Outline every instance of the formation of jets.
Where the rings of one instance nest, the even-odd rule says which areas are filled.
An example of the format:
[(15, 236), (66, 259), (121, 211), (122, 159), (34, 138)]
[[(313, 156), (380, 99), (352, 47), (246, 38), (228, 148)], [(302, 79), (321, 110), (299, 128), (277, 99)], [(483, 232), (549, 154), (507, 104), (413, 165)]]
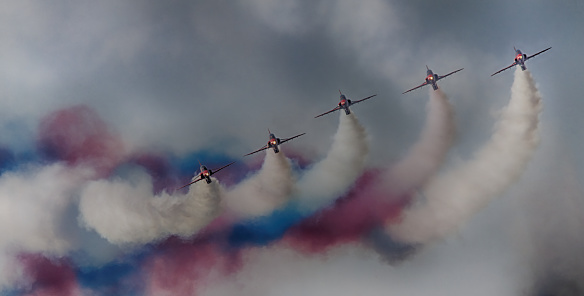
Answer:
[[(372, 95), (356, 101), (349, 100), (339, 89), (340, 96), (340, 100), (337, 106), (331, 110), (315, 116), (317, 118), (342, 109), (348, 116), (351, 112), (349, 107), (374, 97), (377, 95)], [(279, 139), (268, 129), (269, 137), (269, 141), (262, 148), (246, 154), (243, 156), (248, 156), (267, 149), (272, 149), (276, 153), (280, 153), (279, 145), (306, 134), (302, 133), (289, 138)], [(438, 75), (426, 66), (427, 72), (424, 83), (417, 86), (402, 93), (404, 94), (427, 85), (431, 85), (434, 91), (438, 89), (437, 81), (463, 70), (464, 68), (456, 70), (444, 75)], [(526, 70), (525, 62), (530, 59), (544, 52), (545, 52), (552, 48), (550, 47), (531, 55), (527, 55), (523, 53), (518, 49), (514, 48), (515, 52), (515, 56), (514, 61), (511, 65), (496, 72), (490, 76), (493, 76), (510, 68), (519, 65), (523, 71)], [(224, 166), (214, 170), (208, 169), (205, 165), (200, 165), (200, 172), (197, 177), (187, 184), (177, 189), (181, 189), (204, 179), (207, 184), (212, 183), (211, 176), (214, 174), (236, 162), (232, 162)]]

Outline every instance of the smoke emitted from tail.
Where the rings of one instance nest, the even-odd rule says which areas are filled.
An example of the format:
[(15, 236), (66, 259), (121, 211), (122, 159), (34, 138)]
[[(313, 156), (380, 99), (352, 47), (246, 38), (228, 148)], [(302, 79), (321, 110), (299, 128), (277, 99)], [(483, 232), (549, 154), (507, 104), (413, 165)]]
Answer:
[(324, 159), (314, 165), (300, 178), (290, 201), (282, 207), (277, 209), (268, 215), (251, 219), (235, 224), (229, 236), (229, 244), (239, 247), (246, 244), (264, 245), (282, 237), (288, 229), (320, 208), (329, 204), (349, 191), (357, 179), (363, 172), (368, 151), (367, 136), (365, 130), (353, 114), (346, 115), (341, 112), (338, 130), (333, 139), (332, 148)]
[(475, 155), (473, 159), (430, 181), (424, 190), (426, 197), (426, 202), (405, 210), (399, 223), (387, 226), (393, 237), (400, 241), (410, 243), (426, 243), (443, 237), (454, 231), (491, 200), (499, 195), (519, 178), (533, 154), (538, 143), (538, 118), (541, 108), (540, 102), (541, 98), (529, 71), (516, 70), (509, 103), (502, 113), (496, 129), (489, 142)]
[(282, 152), (278, 153), (274, 153), (271, 149), (268, 149), (261, 170), (256, 174), (241, 183), (226, 193), (224, 201), (226, 209), (241, 217), (260, 216), (265, 215), (282, 206), (287, 202), (292, 192), (294, 181), (292, 174), (291, 166), (289, 161)]
[(447, 97), (441, 89), (435, 90), (429, 89), (430, 97), (426, 107), (427, 111), (427, 117), (425, 125), (419, 139), (403, 158), (386, 172), (383, 178), (385, 180), (384, 184), (390, 196), (398, 196), (415, 188), (420, 187), (427, 182), (429, 178), (433, 176), (439, 168), (451, 146), (455, 137), (455, 131), (454, 114), (452, 106), (449, 102)]
[[(454, 119), (452, 107), (446, 96), (441, 90), (436, 91), (430, 90), (430, 99), (427, 106), (427, 117), (425, 126), (418, 140), (403, 159), (387, 171), (377, 170), (366, 171), (355, 184), (351, 191), (340, 199), (335, 200), (334, 205), (318, 212), (288, 232), (288, 243), (306, 252), (322, 252), (340, 243), (353, 242), (364, 238), (371, 240), (377, 237), (367, 233), (372, 233), (389, 219), (394, 219), (408, 200), (412, 189), (420, 186), (437, 171), (452, 143), (454, 136)], [(392, 256), (396, 256), (396, 248), (389, 248), (388, 236), (384, 242), (380, 241), (379, 246), (387, 246)]]
[(346, 115), (340, 111), (340, 118), (339, 127), (334, 137), (332, 147), (325, 158), (313, 166), (302, 176), (297, 185), (297, 190), (299, 198), (302, 204), (307, 210), (312, 211), (317, 209), (333, 201), (348, 191), (357, 179), (363, 172), (369, 150), (367, 140), (367, 135), (365, 129), (358, 121), (356, 117), (353, 113)]
[(108, 181), (102, 180), (90, 182), (82, 193), (79, 206), (81, 220), (85, 222), (85, 226), (96, 231), (111, 243), (121, 245), (138, 245), (158, 241), (171, 235), (177, 235), (183, 237), (190, 237), (210, 222), (218, 213), (220, 209), (220, 185), (215, 178), (212, 183), (199, 182), (190, 186), (187, 194), (170, 194), (163, 192), (157, 196), (152, 194), (152, 181), (147, 177), (141, 177), (135, 185), (120, 181)]

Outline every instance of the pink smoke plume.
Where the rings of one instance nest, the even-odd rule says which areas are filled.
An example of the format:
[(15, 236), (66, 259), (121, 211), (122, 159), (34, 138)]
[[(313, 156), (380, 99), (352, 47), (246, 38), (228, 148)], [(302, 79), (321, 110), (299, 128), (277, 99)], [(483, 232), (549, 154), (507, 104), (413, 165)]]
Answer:
[(339, 199), (331, 206), (322, 210), (291, 229), (284, 239), (285, 243), (301, 251), (308, 253), (317, 253), (325, 251), (339, 244), (359, 241), (372, 229), (397, 216), (407, 199), (407, 195), (400, 197), (388, 197), (383, 184), (383, 176), (380, 170), (368, 170), (360, 177), (351, 191), (345, 196)]
[(159, 252), (153, 256), (149, 257), (143, 264), (143, 268), (148, 275), (146, 291), (147, 295), (157, 296), (162, 295), (198, 295), (200, 290), (213, 274), (221, 276), (225, 276), (233, 273), (239, 270), (243, 263), (241, 250), (234, 251), (224, 248), (219, 244), (202, 240), (197, 240), (193, 242), (186, 242), (176, 238), (170, 238), (166, 242), (159, 246)]
[(41, 255), (35, 254), (24, 254), (19, 256), (20, 262), (23, 265), (26, 276), (34, 279), (34, 284), (29, 290), (27, 295), (44, 296), (73, 296), (82, 294), (77, 282), (76, 276), (70, 263), (65, 260), (51, 260)]
[(66, 162), (70, 165), (88, 165), (94, 168), (100, 176), (107, 175), (122, 159), (124, 155), (124, 146), (122, 140), (116, 135), (109, 130), (106, 124), (94, 110), (84, 105), (79, 105), (53, 112), (41, 120), (39, 127), (39, 145), (42, 151), (50, 157), (53, 157)]

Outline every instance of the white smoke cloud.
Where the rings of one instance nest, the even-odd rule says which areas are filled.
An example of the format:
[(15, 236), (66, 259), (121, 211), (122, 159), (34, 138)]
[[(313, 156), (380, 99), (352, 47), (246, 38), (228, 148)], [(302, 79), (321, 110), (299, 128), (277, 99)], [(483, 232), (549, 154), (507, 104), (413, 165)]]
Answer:
[(430, 98), (426, 106), (427, 112), (427, 117), (425, 125), (419, 139), (403, 158), (396, 164), (391, 167), (382, 179), (386, 180), (384, 185), (393, 196), (401, 194), (420, 186), (427, 182), (429, 178), (433, 176), (439, 168), (451, 146), (455, 137), (455, 132), (454, 113), (446, 95), (439, 89), (435, 91), (429, 88)]
[(265, 158), (261, 170), (256, 174), (239, 184), (231, 190), (226, 192), (224, 202), (226, 208), (240, 216), (259, 216), (267, 214), (286, 203), (292, 192), (294, 181), (290, 164), (283, 152), (275, 153), (271, 149), (267, 149)]
[(17, 261), (13, 254), (7, 253), (6, 254), (3, 250), (0, 254), (0, 290), (7, 288), (11, 288), (16, 287), (25, 286), (27, 281), (22, 267)]
[(187, 237), (191, 236), (209, 223), (218, 213), (220, 209), (220, 196), (221, 186), (214, 177), (212, 183), (199, 182), (190, 186), (187, 194), (169, 194), (165, 192), (153, 196), (151, 180), (147, 177), (143, 177), (134, 185), (119, 180), (115, 181), (108, 181), (102, 180), (90, 182), (82, 193), (79, 206), (80, 210), (80, 220), (84, 222), (86, 227), (95, 230), (103, 237), (113, 244), (124, 245), (143, 244), (156, 241), (172, 235)]
[(25, 277), (23, 270), (15, 256), (20, 253), (41, 253), (47, 257), (62, 256), (79, 247), (78, 237), (69, 231), (72, 226), (68, 224), (72, 219), (70, 210), (77, 200), (76, 193), (86, 181), (94, 175), (93, 170), (82, 168), (71, 168), (59, 163), (44, 167), (29, 167), (20, 171), (4, 173), (0, 178), (0, 289), (25, 285), (28, 281)]
[(538, 143), (538, 117), (541, 108), (540, 103), (541, 98), (534, 81), (529, 71), (521, 71), (518, 67), (515, 72), (515, 78), (511, 91), (511, 98), (508, 105), (503, 111), (495, 131), (490, 140), (476, 155), (473, 159), (432, 180), (425, 188), (426, 202), (405, 210), (399, 223), (390, 225), (388, 229), (394, 238), (407, 243), (426, 243), (432, 240), (442, 238), (458, 228), (474, 214), (500, 194), (518, 179), (532, 156)]
[(40, 252), (52, 255), (62, 255), (76, 246), (74, 240), (67, 232), (64, 223), (67, 210), (75, 199), (74, 192), (79, 189), (82, 183), (93, 175), (93, 171), (80, 168), (73, 169), (60, 164), (54, 164), (43, 168), (33, 168), (20, 172), (7, 172), (0, 177), (0, 235), (2, 239), (0, 247), (29, 252)]
[(332, 147), (325, 158), (314, 165), (302, 176), (297, 185), (298, 195), (303, 204), (309, 209), (314, 209), (322, 206), (340, 196), (349, 190), (358, 177), (362, 174), (369, 151), (366, 132), (357, 119), (354, 113), (347, 115), (341, 110), (339, 126), (337, 132), (334, 137)]
[(389, 295), (518, 295), (514, 277), (509, 270), (515, 271), (506, 264), (507, 257), (492, 253), (492, 245), (484, 244), (490, 239), (486, 237), (464, 242), (453, 242), (447, 245), (436, 246), (399, 268), (386, 264), (380, 260), (378, 256), (359, 246), (347, 245), (332, 250), (325, 256), (307, 256), (280, 245), (276, 245), (259, 249), (247, 249), (246, 254), (246, 263), (236, 276), (215, 279), (211, 285), (201, 285), (196, 295), (214, 296), (233, 295), (247, 296), (266, 295), (292, 296), (297, 295), (312, 295), (316, 296), (335, 295), (339, 296), (354, 295), (370, 296)]

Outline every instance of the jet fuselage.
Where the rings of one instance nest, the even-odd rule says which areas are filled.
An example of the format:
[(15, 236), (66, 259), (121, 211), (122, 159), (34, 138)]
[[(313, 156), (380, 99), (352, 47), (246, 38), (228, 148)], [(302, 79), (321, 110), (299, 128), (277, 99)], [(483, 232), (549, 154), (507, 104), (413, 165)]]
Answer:
[(433, 71), (429, 69), (427, 71), (426, 82), (432, 86), (433, 90), (437, 90), (438, 88), (437, 82), (438, 78), (438, 75), (433, 73)]
[(270, 133), (270, 139), (268, 142), (268, 148), (272, 148), (274, 152), (275, 153), (279, 153), (279, 149), (278, 145), (280, 144), (280, 139), (276, 137), (275, 136), (274, 134)]
[(210, 176), (212, 175), (212, 171), (206, 168), (208, 167), (205, 167), (207, 166), (201, 165), (200, 170), (201, 171), (200, 176), (203, 179), (205, 179), (206, 183), (209, 184), (211, 183), (211, 179)]
[(525, 53), (524, 55), (519, 49), (516, 49), (516, 56), (514, 60), (515, 60), (516, 64), (520, 66), (523, 72), (524, 71), (526, 70), (525, 62), (527, 58)]
[(352, 100), (346, 99), (345, 95), (341, 94), (340, 97), (339, 107), (343, 108), (344, 112), (345, 110), (346, 115), (349, 115), (351, 112), (349, 108), (352, 102), (350, 101)]

